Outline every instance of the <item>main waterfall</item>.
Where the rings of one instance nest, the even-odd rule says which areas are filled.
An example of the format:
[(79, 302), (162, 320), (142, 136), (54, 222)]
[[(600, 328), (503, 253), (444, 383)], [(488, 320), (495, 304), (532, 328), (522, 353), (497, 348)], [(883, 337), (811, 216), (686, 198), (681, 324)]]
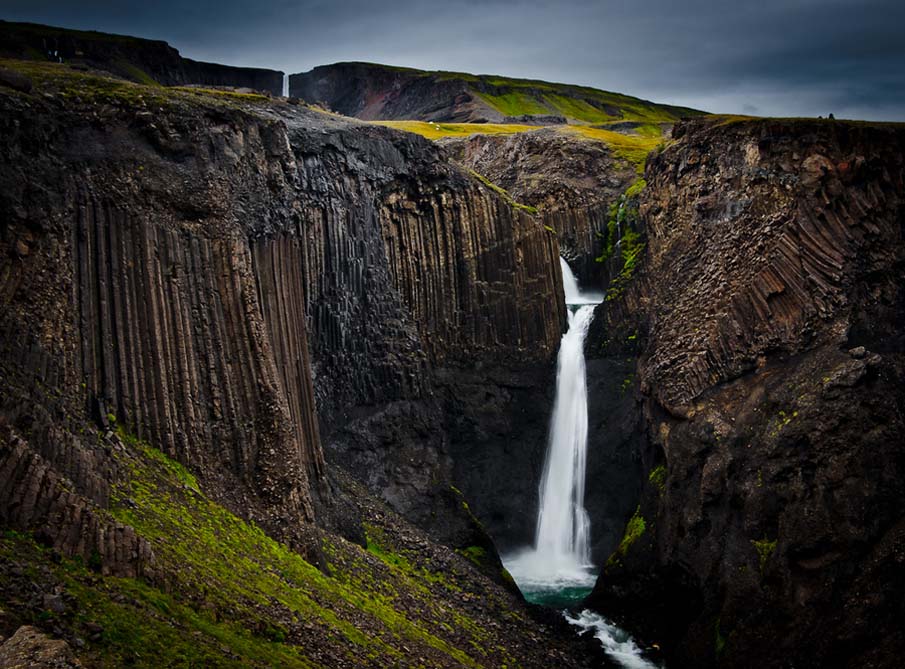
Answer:
[(567, 263), (561, 259), (564, 291), (568, 308), (568, 330), (563, 336), (558, 356), (555, 402), (550, 427), (548, 447), (539, 493), (540, 500), (534, 547), (504, 560), (506, 566), (526, 596), (540, 603), (556, 604), (573, 600), (591, 588), (595, 577), (590, 560), (589, 542), (590, 526), (584, 503), (588, 419), (584, 343), (593, 315), (594, 306), (601, 301), (602, 295), (582, 293)]

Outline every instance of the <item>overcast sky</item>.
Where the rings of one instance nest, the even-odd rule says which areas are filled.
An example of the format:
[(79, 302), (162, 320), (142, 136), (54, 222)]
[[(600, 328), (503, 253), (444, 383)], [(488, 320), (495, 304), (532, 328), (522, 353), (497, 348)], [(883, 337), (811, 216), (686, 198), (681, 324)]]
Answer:
[(487, 0), (447, 0), (440, 2), (361, 0), (260, 0), (253, 2), (195, 0), (191, 2), (121, 0), (114, 2), (81, 1), (1, 0), (0, 18), (127, 34), (166, 40), (188, 57), (230, 64), (274, 68), (293, 74), (323, 64), (348, 60), (370, 61), (421, 68), (498, 74), (588, 85), (654, 100), (718, 112), (792, 116), (824, 116), (831, 112), (837, 117), (905, 121), (905, 0), (653, 0), (625, 2), (612, 0), (550, 0), (543, 2)]

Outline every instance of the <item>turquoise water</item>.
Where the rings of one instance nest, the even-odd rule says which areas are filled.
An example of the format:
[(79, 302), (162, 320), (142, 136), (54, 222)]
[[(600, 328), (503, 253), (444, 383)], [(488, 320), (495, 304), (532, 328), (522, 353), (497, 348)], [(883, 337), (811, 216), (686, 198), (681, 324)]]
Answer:
[(589, 595), (592, 589), (591, 587), (581, 586), (573, 586), (554, 589), (528, 590), (523, 590), (523, 595), (528, 602), (552, 608), (561, 609), (566, 609), (577, 605)]

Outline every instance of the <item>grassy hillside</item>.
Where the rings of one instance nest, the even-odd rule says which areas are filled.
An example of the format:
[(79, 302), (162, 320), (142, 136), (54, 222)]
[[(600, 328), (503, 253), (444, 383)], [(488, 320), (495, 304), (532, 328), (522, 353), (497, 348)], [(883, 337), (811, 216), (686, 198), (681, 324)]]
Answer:
[(504, 116), (516, 117), (526, 115), (553, 115), (565, 117), (569, 123), (596, 124), (618, 121), (636, 121), (646, 123), (671, 123), (685, 116), (692, 116), (704, 113), (693, 109), (657, 103), (626, 95), (583, 86), (537, 80), (441, 71), (430, 71), (368, 63), (341, 63), (319, 69), (326, 69), (356, 66), (360, 72), (370, 72), (376, 78), (383, 74), (392, 73), (409, 83), (423, 84), (433, 82), (442, 83), (459, 82), (462, 87), (493, 110)]
[[(600, 142), (608, 146), (616, 157), (629, 163), (640, 173), (643, 169), (648, 154), (653, 150), (667, 141), (663, 136), (661, 128), (657, 125), (645, 124), (627, 131), (616, 132), (604, 126), (561, 125), (552, 127), (558, 132), (584, 140)], [(464, 137), (477, 134), (488, 135), (504, 135), (537, 131), (539, 127), (519, 124), (463, 123), (438, 123), (419, 121), (378, 121), (377, 124), (417, 134), (432, 140), (447, 138)]]
[[(18, 624), (34, 624), (85, 644), (79, 655), (93, 667), (174, 667), (178, 666), (235, 667), (333, 667), (337, 666), (474, 667), (514, 666), (523, 661), (508, 635), (528, 623), (513, 606), (512, 595), (479, 577), (466, 552), (459, 556), (446, 552), (438, 565), (413, 536), (377, 507), (369, 509), (366, 549), (332, 535), (321, 534), (319, 542), (327, 563), (320, 569), (206, 497), (186, 468), (120, 430), (120, 440), (127, 447), (117, 457), (131, 475), (116, 489), (110, 513), (151, 541), (156, 558), (155, 577), (150, 580), (102, 576), (98, 565), (64, 558), (36, 542), (30, 535), (10, 531), (0, 532), (0, 608)], [(46, 597), (29, 607), (22, 602), (36, 589), (61, 594), (64, 607), (48, 606)], [(486, 616), (491, 613), (496, 621), (490, 629)]]

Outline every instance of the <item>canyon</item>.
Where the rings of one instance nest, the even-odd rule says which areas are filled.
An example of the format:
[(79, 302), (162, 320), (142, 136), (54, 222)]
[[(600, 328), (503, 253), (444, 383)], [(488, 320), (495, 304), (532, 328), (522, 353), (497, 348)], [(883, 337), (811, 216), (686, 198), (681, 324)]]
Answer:
[[(582, 605), (630, 629), (652, 659), (674, 667), (895, 666), (903, 651), (903, 423), (905, 419), (905, 129), (898, 124), (714, 116), (580, 87), (351, 63), (290, 76), (291, 98), (281, 98), (282, 73), (193, 64), (164, 43), (0, 23), (0, 258), (0, 574), (0, 637), (41, 644), (41, 633), (65, 640), (86, 666), (192, 662), (213, 666), (612, 667), (596, 640), (576, 634), (559, 612), (525, 602), (499, 557), (533, 541), (560, 342), (568, 321), (560, 257), (600, 299), (584, 341), (588, 430), (585, 497), (597, 583)], [(66, 52), (65, 64), (22, 58), (48, 41)]]

